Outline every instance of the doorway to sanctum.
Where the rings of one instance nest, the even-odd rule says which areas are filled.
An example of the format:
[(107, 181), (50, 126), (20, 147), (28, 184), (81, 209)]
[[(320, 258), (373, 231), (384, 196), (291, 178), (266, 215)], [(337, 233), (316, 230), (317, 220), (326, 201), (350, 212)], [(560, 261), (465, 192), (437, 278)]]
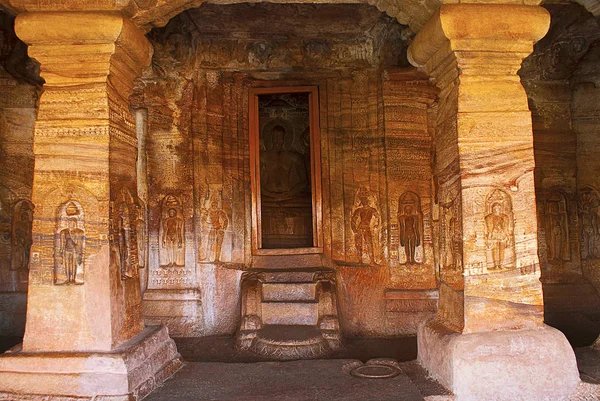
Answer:
[(254, 88), (250, 90), (250, 151), (253, 206), (253, 254), (258, 255), (320, 253), (322, 249), (320, 230), (321, 224), (321, 207), (318, 90), (317, 86), (301, 86), (297, 87)]

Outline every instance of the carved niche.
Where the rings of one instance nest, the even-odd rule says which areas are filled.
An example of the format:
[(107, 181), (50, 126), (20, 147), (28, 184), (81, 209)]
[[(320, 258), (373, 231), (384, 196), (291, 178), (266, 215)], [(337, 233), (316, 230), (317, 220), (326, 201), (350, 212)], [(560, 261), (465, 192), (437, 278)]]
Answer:
[(376, 196), (366, 187), (361, 187), (356, 194), (351, 217), (351, 226), (354, 236), (354, 241), (357, 254), (358, 263), (364, 263), (365, 253), (368, 259), (367, 264), (378, 264), (381, 262), (380, 258), (381, 248), (380, 239), (381, 217)]
[(589, 186), (580, 189), (578, 199), (578, 210), (580, 226), (581, 255), (582, 259), (593, 259), (598, 258), (599, 254), (598, 249), (598, 237), (599, 233), (598, 224), (599, 219), (598, 214), (600, 204), (600, 200), (597, 190)]
[(30, 252), (32, 244), (32, 226), (34, 205), (29, 200), (19, 200), (13, 207), (11, 234), (11, 270), (28, 270), (29, 264)]
[(514, 267), (514, 219), (511, 200), (509, 194), (497, 189), (490, 192), (486, 199), (485, 206), (485, 238), (487, 250), (486, 254), (488, 270), (496, 270)]
[(59, 207), (57, 218), (57, 225), (55, 233), (55, 250), (54, 285), (80, 285), (84, 283), (85, 249), (85, 217), (82, 205), (78, 201), (70, 200)]
[[(422, 250), (423, 236), (423, 216), (421, 208), (421, 201), (419, 195), (411, 191), (407, 191), (400, 196), (398, 203), (398, 210), (397, 215), (398, 219), (399, 237), (400, 247), (404, 249), (405, 258), (403, 263), (408, 264), (423, 263), (423, 254)], [(420, 248), (421, 252), (417, 252)]]
[(164, 197), (161, 206), (161, 217), (159, 231), (159, 258), (161, 267), (181, 267), (185, 266), (185, 223), (182, 211), (182, 202), (175, 196), (170, 194)]
[(111, 256), (112, 260), (119, 268), (122, 280), (130, 279), (137, 277), (139, 264), (136, 227), (137, 213), (136, 205), (134, 199), (129, 190), (122, 188), (115, 202), (111, 202)]
[(201, 252), (201, 260), (207, 261), (220, 262), (221, 260), (222, 247), (226, 231), (229, 224), (229, 219), (226, 212), (222, 209), (223, 199), (222, 190), (212, 192), (207, 190), (204, 201), (204, 205), (201, 209), (201, 218), (203, 229), (203, 233), (206, 233)]
[(544, 206), (544, 224), (547, 253), (547, 261), (564, 260), (570, 260), (569, 233), (566, 198), (560, 191), (552, 191), (546, 199)]

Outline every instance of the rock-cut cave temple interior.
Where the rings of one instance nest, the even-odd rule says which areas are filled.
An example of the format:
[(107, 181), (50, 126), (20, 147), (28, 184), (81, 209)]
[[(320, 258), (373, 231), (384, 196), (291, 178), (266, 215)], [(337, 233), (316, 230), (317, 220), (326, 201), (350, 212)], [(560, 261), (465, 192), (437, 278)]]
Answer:
[[(594, 400), (600, 398), (600, 208), (600, 0), (293, 0), (258, 2), (219, 0), (0, 0), (0, 353), (0, 401), (269, 400)], [(310, 380), (330, 381), (320, 388)]]

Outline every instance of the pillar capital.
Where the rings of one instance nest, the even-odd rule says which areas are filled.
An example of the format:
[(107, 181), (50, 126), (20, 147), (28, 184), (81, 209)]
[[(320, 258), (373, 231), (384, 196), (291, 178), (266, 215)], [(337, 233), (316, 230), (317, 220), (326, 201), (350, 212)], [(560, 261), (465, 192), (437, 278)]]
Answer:
[[(29, 47), (29, 55), (42, 63), (41, 74), (46, 81), (47, 86), (59, 85), (64, 86), (106, 82), (108, 75), (117, 71), (124, 76), (119, 79), (129, 93), (133, 79), (139, 75), (142, 69), (150, 63), (152, 47), (141, 31), (127, 19), (117, 12), (34, 12), (21, 14), (16, 18), (15, 29), (17, 34)], [(111, 64), (120, 64), (117, 69), (111, 69)]]
[[(512, 58), (518, 63), (513, 66), (520, 67), (521, 60), (533, 51), (533, 44), (546, 34), (550, 25), (550, 15), (544, 8), (537, 6), (498, 4), (445, 4), (434, 14), (417, 35), (409, 47), (408, 56), (411, 63), (416, 66), (425, 68), (428, 73), (435, 75), (434, 69), (450, 54), (466, 60), (478, 60), (472, 52), (493, 52), (499, 57), (508, 61)], [(493, 74), (498, 69), (482, 64), (479, 73)], [(468, 68), (462, 73), (469, 73)]]

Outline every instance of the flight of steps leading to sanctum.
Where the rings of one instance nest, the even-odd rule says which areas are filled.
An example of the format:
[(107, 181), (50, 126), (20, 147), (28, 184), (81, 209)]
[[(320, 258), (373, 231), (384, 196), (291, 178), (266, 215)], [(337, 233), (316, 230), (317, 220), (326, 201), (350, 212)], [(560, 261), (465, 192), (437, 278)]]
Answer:
[(280, 360), (302, 359), (323, 357), (340, 348), (340, 335), (336, 301), (335, 272), (322, 269), (315, 268), (299, 270), (252, 270), (245, 273), (242, 278), (242, 323), (237, 335), (237, 348), (245, 350), (249, 350), (257, 354)]

